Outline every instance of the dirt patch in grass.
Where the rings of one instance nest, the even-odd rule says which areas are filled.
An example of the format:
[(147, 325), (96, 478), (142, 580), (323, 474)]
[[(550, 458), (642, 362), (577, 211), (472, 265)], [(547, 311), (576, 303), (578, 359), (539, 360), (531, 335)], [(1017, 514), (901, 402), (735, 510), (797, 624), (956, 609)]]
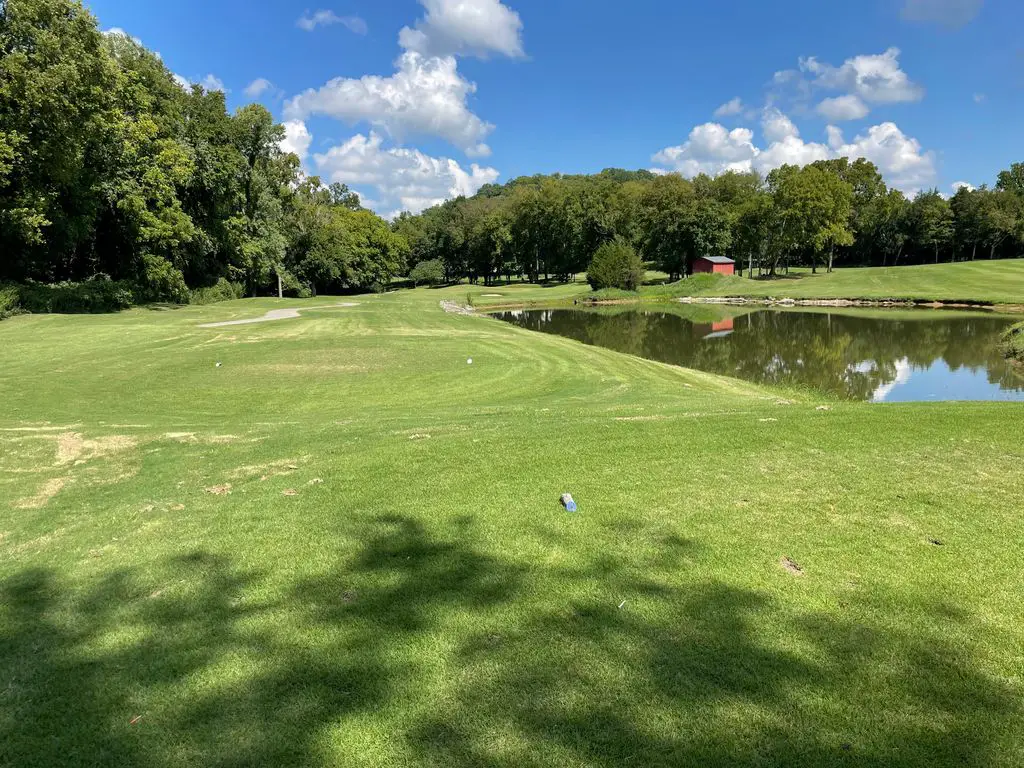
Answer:
[(232, 485), (228, 483), (229, 484), (222, 484), (209, 487), (204, 489), (206, 493), (219, 496), (228, 495), (232, 492)]
[(22, 499), (16, 502), (14, 506), (20, 509), (39, 509), (47, 505), (51, 499), (61, 492), (67, 484), (68, 480), (64, 478), (53, 478), (43, 483), (34, 496)]
[(4, 471), (30, 474), (49, 473), (55, 468), (62, 472), (60, 476), (50, 478), (41, 483), (35, 495), (17, 500), (13, 503), (14, 508), (37, 509), (44, 507), (66, 487), (75, 482), (83, 482), (87, 485), (104, 485), (119, 482), (135, 475), (138, 471), (136, 467), (128, 466), (122, 461), (96, 461), (110, 458), (118, 454), (123, 454), (135, 448), (139, 442), (133, 437), (122, 435), (111, 435), (95, 438), (86, 438), (79, 432), (66, 431), (58, 435), (35, 433), (26, 437), (35, 441), (40, 449), (31, 448), (28, 452), (19, 452), (18, 462), (30, 461), (34, 465), (30, 468), (18, 467)]
[(230, 472), (228, 478), (234, 480), (241, 480), (259, 476), (263, 479), (279, 476), (288, 476), (299, 469), (299, 459), (284, 459), (261, 464), (241, 466)]
[(804, 574), (803, 568), (790, 558), (788, 557), (782, 557), (780, 560), (780, 564), (785, 571), (794, 576), (803, 576)]
[(57, 436), (56, 466), (65, 466), (69, 464), (79, 463), (132, 449), (137, 445), (136, 439), (126, 435), (114, 435), (91, 439), (85, 439), (80, 433), (72, 432), (67, 432)]
[(242, 437), (233, 434), (203, 436), (193, 432), (168, 432), (163, 435), (164, 439), (187, 444), (197, 444), (202, 443), (216, 445), (228, 444), (243, 441)]

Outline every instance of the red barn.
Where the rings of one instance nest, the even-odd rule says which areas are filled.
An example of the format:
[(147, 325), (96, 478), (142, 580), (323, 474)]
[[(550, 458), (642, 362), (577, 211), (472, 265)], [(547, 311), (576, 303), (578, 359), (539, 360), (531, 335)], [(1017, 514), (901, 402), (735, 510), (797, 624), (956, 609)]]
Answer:
[(705, 256), (697, 259), (693, 265), (693, 274), (713, 274), (735, 275), (735, 261), (726, 257), (716, 256)]

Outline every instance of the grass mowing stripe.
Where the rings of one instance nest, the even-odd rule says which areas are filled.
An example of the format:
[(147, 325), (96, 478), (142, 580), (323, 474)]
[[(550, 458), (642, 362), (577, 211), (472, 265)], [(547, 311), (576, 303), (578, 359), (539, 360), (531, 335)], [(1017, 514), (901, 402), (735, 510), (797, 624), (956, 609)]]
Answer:
[[(227, 330), (196, 325), (323, 303), (258, 300), (164, 312), (134, 310), (116, 316), (13, 318), (0, 326), (0, 660), (8, 673), (0, 692), (0, 764), (179, 766), (200, 764), (525, 766), (803, 764), (906, 766), (1024, 764), (1017, 728), (1023, 715), (1021, 561), (1020, 404), (820, 405), (822, 400), (649, 362), (480, 318), (445, 315), (437, 305), (452, 289), (359, 298), (360, 306)], [(568, 514), (557, 503), (563, 492), (573, 493), (581, 512)]]

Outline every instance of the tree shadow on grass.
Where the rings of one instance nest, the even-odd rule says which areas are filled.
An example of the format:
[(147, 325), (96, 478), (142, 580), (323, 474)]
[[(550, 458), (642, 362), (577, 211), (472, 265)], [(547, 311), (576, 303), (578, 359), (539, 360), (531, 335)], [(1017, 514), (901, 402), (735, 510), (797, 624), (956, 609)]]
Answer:
[[(382, 763), (466, 766), (629, 765), (988, 765), (1013, 762), (1013, 729), (1023, 713), (1011, 686), (983, 674), (967, 650), (936, 632), (923, 636), (819, 613), (794, 613), (766, 594), (712, 582), (676, 587), (678, 572), (698, 565), (704, 551), (697, 542), (635, 526), (624, 531), (654, 554), (632, 557), (607, 552), (580, 566), (524, 565), (474, 547), (470, 519), (439, 536), (417, 519), (382, 517), (366, 528), (358, 549), (325, 573), (280, 582), (282, 575), (242, 567), (227, 557), (198, 551), (143, 570), (118, 570), (87, 586), (65, 584), (52, 570), (27, 569), (0, 583), (0, 668), (8, 671), (0, 695), (0, 765), (323, 765), (344, 763), (350, 723), (378, 718), (392, 753), (379, 755)], [(913, 607), (938, 621), (961, 625), (970, 619), (941, 604)], [(446, 668), (444, 691), (427, 690), (437, 663)], [(446, 649), (438, 659), (424, 651), (440, 643)], [(166, 588), (153, 590), (154, 569)]]

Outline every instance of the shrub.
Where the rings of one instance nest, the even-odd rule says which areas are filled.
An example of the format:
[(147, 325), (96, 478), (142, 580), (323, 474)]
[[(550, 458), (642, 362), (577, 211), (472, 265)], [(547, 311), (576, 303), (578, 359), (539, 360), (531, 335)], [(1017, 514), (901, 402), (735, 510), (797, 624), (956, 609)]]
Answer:
[(0, 286), (0, 320), (19, 313), (19, 294), (16, 286)]
[(83, 282), (64, 282), (51, 285), (31, 282), (17, 287), (18, 302), (23, 310), (34, 313), (62, 313), (73, 314), (114, 312), (129, 308), (135, 303), (134, 291), (130, 283), (122, 281), (112, 281), (106, 276), (97, 276), (96, 278)]
[(137, 298), (144, 302), (168, 302), (178, 304), (187, 304), (190, 300), (190, 293), (181, 271), (176, 268), (167, 259), (147, 254), (143, 258), (143, 274), (140, 284)]
[(313, 294), (311, 288), (289, 271), (281, 269), (280, 273), (282, 292), (288, 296), (301, 299), (310, 298)]
[(594, 290), (601, 290), (607, 288), (615, 288), (636, 292), (642, 283), (645, 273), (642, 261), (631, 245), (621, 237), (599, 246), (588, 269), (588, 281)]
[(415, 286), (422, 284), (433, 286), (439, 285), (445, 282), (445, 274), (444, 267), (441, 261), (436, 259), (417, 263), (410, 272), (409, 277)]
[(244, 297), (244, 286), (238, 283), (233, 283), (222, 277), (212, 286), (200, 288), (191, 291), (190, 303), (202, 305), (240, 299)]

